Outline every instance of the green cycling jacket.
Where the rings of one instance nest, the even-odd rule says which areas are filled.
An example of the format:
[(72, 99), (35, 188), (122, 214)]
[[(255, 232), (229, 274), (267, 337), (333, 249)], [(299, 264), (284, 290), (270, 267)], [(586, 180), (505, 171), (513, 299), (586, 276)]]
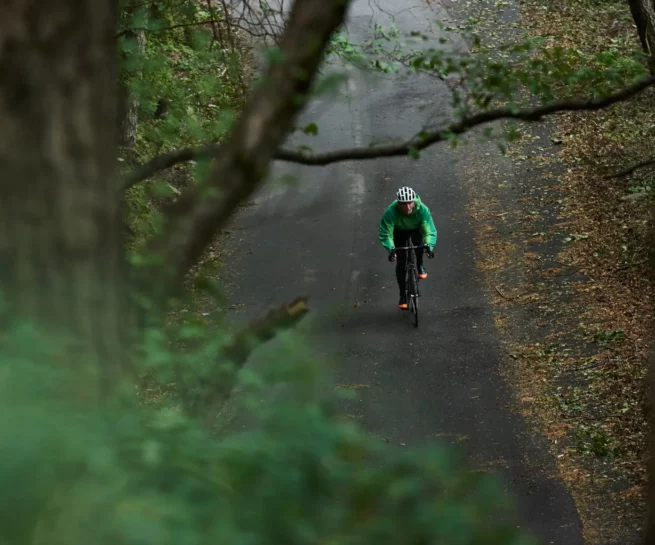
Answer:
[(437, 240), (437, 232), (429, 208), (421, 202), (418, 196), (416, 198), (414, 211), (409, 215), (402, 214), (396, 200), (391, 203), (385, 211), (381, 219), (379, 230), (379, 239), (381, 244), (389, 253), (394, 249), (393, 235), (394, 229), (405, 230), (411, 230), (421, 227), (423, 234), (423, 238), (424, 244), (428, 245), (431, 251), (433, 250)]

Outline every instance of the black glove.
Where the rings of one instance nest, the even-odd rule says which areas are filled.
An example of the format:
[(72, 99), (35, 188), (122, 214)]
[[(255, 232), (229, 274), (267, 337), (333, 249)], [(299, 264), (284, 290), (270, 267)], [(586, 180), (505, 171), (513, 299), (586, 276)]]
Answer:
[(391, 251), (388, 256), (388, 260), (391, 262), (395, 261), (396, 257), (396, 255), (395, 251)]
[(432, 259), (436, 256), (435, 255), (433, 251), (428, 249), (427, 252), (427, 254), (428, 258)]

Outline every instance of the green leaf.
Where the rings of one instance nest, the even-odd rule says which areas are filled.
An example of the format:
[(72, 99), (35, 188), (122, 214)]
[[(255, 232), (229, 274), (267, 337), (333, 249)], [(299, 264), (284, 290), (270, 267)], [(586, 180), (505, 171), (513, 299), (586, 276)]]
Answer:
[(157, 181), (156, 183), (152, 184), (151, 189), (152, 194), (157, 197), (170, 197), (181, 194), (180, 191), (169, 183), (164, 181)]
[(301, 130), (306, 134), (318, 135), (318, 126), (314, 123), (310, 123), (305, 127)]

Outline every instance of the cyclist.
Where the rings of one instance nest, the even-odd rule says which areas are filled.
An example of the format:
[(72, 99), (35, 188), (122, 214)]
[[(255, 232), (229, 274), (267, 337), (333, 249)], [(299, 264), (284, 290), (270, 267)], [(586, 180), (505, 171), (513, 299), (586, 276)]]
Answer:
[[(396, 261), (396, 273), (400, 294), (399, 308), (408, 309), (405, 289), (406, 273), (404, 250), (395, 251), (396, 246), (407, 246), (410, 239), (414, 246), (427, 245), (429, 249), (427, 254), (429, 258), (434, 258), (433, 250), (437, 240), (437, 232), (429, 209), (420, 199), (413, 189), (406, 187), (402, 187), (397, 191), (396, 198), (387, 208), (381, 218), (379, 229), (379, 239), (382, 245), (389, 253), (389, 262)], [(427, 273), (423, 264), (423, 248), (416, 250), (416, 255), (419, 278), (426, 279)]]

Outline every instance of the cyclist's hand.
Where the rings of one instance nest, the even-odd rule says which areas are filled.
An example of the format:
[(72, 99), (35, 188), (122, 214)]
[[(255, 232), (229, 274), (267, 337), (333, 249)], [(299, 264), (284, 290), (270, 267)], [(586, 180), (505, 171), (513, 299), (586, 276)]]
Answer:
[(434, 251), (430, 250), (428, 250), (427, 253), (428, 258), (433, 259), (435, 256)]
[(396, 253), (397, 252), (393, 251), (389, 253), (388, 259), (391, 263), (392, 262), (396, 261)]

